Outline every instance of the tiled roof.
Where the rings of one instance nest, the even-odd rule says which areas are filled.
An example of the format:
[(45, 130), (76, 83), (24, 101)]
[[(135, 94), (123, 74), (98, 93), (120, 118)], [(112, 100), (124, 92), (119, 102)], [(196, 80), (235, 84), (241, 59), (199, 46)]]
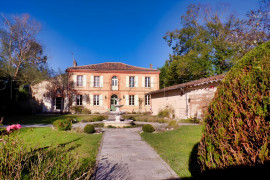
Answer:
[(146, 71), (155, 72), (159, 72), (159, 70), (155, 69), (145, 68), (129, 65), (119, 62), (107, 62), (103, 63), (89, 65), (79, 66), (71, 67), (67, 68), (67, 71), (72, 70), (109, 70), (126, 71)]
[(210, 77), (197, 80), (191, 81), (189, 82), (176, 85), (175, 85), (168, 87), (158, 90), (149, 92), (148, 94), (153, 94), (162, 92), (167, 91), (173, 90), (177, 89), (190, 87), (197, 86), (210, 83), (215, 82), (221, 81), (225, 76), (225, 74), (221, 74), (221, 75), (212, 76)]

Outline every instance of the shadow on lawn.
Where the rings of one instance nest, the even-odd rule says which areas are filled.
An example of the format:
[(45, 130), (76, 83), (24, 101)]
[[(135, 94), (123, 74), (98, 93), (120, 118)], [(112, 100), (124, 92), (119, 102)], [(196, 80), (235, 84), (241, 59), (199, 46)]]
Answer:
[(222, 169), (208, 170), (203, 173), (200, 172), (200, 167), (198, 163), (198, 159), (197, 156), (199, 143), (195, 144), (190, 155), (189, 162), (189, 170), (191, 173), (192, 177), (189, 177), (177, 178), (183, 180), (188, 179), (192, 180), (193, 179), (197, 179), (218, 180), (222, 179), (231, 180), (238, 179), (236, 180), (245, 179), (245, 180), (252, 179), (254, 180), (259, 179), (267, 179), (268, 176), (269, 178), (270, 165), (270, 161), (265, 162), (263, 165), (249, 166), (233, 166), (229, 167), (226, 169)]

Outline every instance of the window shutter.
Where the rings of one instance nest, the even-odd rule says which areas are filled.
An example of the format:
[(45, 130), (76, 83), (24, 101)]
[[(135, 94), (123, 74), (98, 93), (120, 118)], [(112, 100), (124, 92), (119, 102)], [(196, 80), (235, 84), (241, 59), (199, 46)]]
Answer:
[(100, 87), (103, 87), (103, 76), (100, 76)]
[(137, 106), (138, 106), (139, 103), (138, 102), (139, 98), (138, 100), (138, 95), (135, 95), (134, 98), (134, 105)]
[(90, 83), (90, 87), (93, 87), (94, 83), (94, 76), (91, 76)]
[(103, 95), (99, 95), (99, 105), (102, 106), (103, 106)]
[(126, 76), (126, 87), (129, 87), (129, 76)]
[(83, 86), (86, 87), (86, 75), (83, 75)]
[(72, 105), (75, 106), (76, 106), (76, 96), (77, 95), (73, 94), (73, 100)]
[(138, 87), (138, 76), (135, 76), (135, 87)]
[(129, 95), (126, 95), (126, 104), (128, 107), (129, 103)]
[(142, 87), (145, 87), (145, 78), (146, 77), (142, 76)]
[(74, 87), (78, 86), (76, 85), (77, 83), (77, 75), (73, 75), (73, 77)]
[(87, 95), (85, 94), (83, 94), (82, 99), (82, 105), (85, 106), (87, 105)]
[(150, 79), (151, 83), (150, 81), (151, 84), (151, 88), (155, 87), (154, 86), (154, 77), (151, 77), (151, 81)]
[(93, 106), (93, 95), (88, 96), (90, 97), (90, 106)]

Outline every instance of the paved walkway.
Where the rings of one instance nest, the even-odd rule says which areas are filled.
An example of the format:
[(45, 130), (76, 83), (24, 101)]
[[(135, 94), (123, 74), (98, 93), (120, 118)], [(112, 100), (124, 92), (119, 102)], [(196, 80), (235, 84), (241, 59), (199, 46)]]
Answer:
[(108, 129), (107, 127), (103, 136), (103, 141), (101, 149), (99, 156), (98, 168), (96, 176), (96, 180), (124, 180), (128, 179), (133, 180), (153, 180), (173, 178), (177, 177), (176, 173), (161, 159), (158, 155), (146, 142), (142, 141), (139, 134), (140, 128)]

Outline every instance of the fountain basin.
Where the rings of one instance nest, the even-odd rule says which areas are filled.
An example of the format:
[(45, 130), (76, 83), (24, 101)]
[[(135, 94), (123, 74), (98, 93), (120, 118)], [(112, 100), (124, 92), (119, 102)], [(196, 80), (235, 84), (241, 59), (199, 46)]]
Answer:
[(133, 122), (133, 120), (116, 121), (112, 121), (104, 120), (103, 119), (104, 127), (112, 126), (121, 128), (129, 126), (131, 126)]

